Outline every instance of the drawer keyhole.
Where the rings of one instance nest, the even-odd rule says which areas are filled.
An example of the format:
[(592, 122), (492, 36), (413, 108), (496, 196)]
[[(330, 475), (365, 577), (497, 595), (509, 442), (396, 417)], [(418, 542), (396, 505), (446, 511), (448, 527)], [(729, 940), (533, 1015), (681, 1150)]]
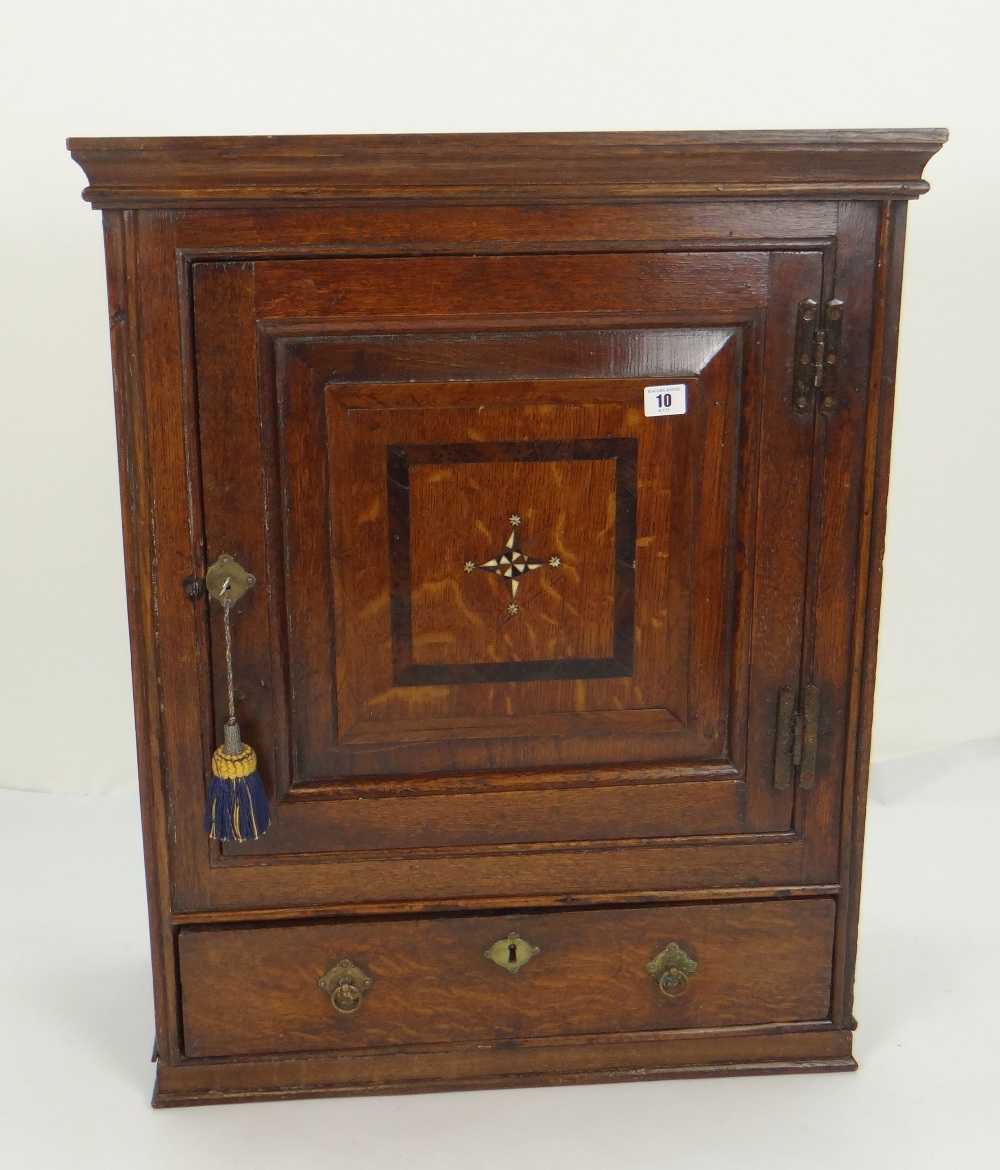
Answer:
[(508, 972), (515, 974), (529, 961), (535, 956), (539, 954), (539, 948), (521, 938), (516, 931), (511, 931), (506, 938), (498, 940), (484, 952), (485, 957)]

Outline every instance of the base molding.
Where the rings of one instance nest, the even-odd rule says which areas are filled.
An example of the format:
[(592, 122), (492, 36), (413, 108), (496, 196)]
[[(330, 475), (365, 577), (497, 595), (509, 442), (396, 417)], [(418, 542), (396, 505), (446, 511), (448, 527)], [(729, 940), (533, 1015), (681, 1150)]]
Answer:
[(402, 1051), (302, 1058), (159, 1062), (152, 1104), (157, 1107), (366, 1094), (388, 1094), (513, 1087), (547, 1086), (679, 1078), (856, 1070), (850, 1031), (825, 1027), (764, 1035), (724, 1035), (648, 1039), (602, 1038), (586, 1045), (536, 1042), (529, 1046), (452, 1047), (433, 1051)]

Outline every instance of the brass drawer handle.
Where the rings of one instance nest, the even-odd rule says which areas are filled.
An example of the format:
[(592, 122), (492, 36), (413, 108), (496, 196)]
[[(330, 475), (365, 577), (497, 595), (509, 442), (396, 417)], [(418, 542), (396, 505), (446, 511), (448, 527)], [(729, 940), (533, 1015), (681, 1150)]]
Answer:
[(330, 997), (333, 1007), (342, 1014), (351, 1014), (359, 1009), (364, 993), (369, 990), (373, 982), (372, 978), (350, 960), (345, 958), (340, 961), (318, 980), (318, 984)]
[(656, 980), (663, 995), (669, 998), (679, 998), (687, 992), (690, 978), (698, 969), (698, 962), (687, 954), (675, 940), (656, 956), (645, 967), (646, 971)]

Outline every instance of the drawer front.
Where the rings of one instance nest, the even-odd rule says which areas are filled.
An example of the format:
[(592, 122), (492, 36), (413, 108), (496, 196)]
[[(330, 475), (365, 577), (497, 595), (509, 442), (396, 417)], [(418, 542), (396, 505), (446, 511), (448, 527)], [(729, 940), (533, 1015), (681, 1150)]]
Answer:
[(824, 1020), (828, 1017), (835, 908), (832, 898), (642, 908), (239, 928), (187, 928), (179, 934), (185, 1054), (198, 1057), (430, 1044)]

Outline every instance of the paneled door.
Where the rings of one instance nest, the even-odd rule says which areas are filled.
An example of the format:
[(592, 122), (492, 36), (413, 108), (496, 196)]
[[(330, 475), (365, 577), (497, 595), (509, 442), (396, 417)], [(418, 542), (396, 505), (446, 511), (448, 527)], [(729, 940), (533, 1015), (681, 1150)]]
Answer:
[[(240, 719), (274, 796), (274, 826), (258, 843), (225, 847), (212, 864), (244, 858), (468, 849), (627, 839), (759, 842), (793, 831), (794, 791), (775, 786), (775, 730), (780, 690), (800, 690), (814, 442), (814, 419), (792, 409), (796, 315), (800, 300), (821, 295), (822, 258), (819, 252), (719, 251), (200, 262), (192, 268), (198, 429), (196, 468), (207, 563), (229, 552), (260, 582), (232, 613)], [(208, 643), (218, 719), (224, 708), (221, 620), (213, 613)]]

